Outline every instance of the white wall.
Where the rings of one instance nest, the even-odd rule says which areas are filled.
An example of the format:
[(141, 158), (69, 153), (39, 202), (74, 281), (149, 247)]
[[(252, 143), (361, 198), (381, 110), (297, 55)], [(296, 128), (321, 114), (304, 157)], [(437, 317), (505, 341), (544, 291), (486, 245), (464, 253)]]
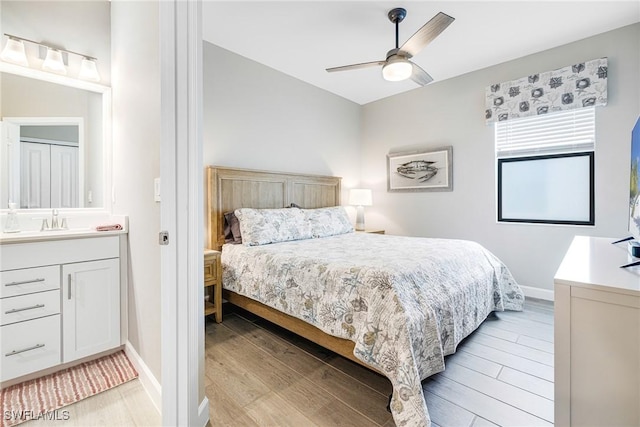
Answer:
[(357, 185), (360, 177), (360, 106), (354, 103), (204, 41), (204, 93), (203, 118), (204, 164), (266, 170), (341, 176), (343, 180), (343, 204), (347, 202), (346, 189)]
[(160, 229), (160, 205), (154, 201), (153, 178), (160, 176), (160, 135), (161, 123), (158, 1), (111, 1), (112, 24), (111, 29), (112, 62), (113, 124), (114, 214), (129, 215), (129, 250), (128, 293), (129, 341), (159, 382), (161, 375), (161, 308), (160, 249), (158, 243), (158, 233)]
[[(640, 110), (640, 23), (631, 26), (478, 71), (365, 105), (363, 109), (362, 162), (362, 184), (374, 188), (374, 205), (366, 215), (370, 226), (385, 228), (387, 233), (476, 240), (491, 250), (507, 264), (521, 285), (552, 290), (554, 274), (573, 236), (577, 234), (618, 237), (627, 235), (627, 221), (630, 132)], [(604, 56), (609, 58), (608, 106), (596, 110), (597, 131), (596, 154), (596, 227), (497, 224), (495, 203), (495, 163), (493, 127), (484, 124), (484, 91), (486, 86)], [(386, 192), (386, 156), (389, 152), (453, 145), (454, 192), (390, 193)]]

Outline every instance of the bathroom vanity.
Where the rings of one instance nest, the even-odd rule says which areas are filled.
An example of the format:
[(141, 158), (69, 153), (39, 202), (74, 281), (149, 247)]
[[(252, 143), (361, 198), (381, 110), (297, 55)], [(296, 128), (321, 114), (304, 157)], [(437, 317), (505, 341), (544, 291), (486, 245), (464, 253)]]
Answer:
[[(0, 61), (1, 88), (3, 99), (0, 131), (0, 230), (17, 232), (0, 234), (0, 387), (43, 375), (119, 349), (127, 341), (127, 218), (113, 215), (113, 202), (111, 132), (111, 88), (103, 85)], [(40, 178), (57, 175), (52, 171), (62, 157), (69, 160), (63, 169), (70, 177), (59, 185)], [(121, 224), (124, 230), (101, 232), (95, 231), (96, 224)], [(7, 220), (14, 212), (9, 203), (17, 203), (17, 224)]]
[(32, 232), (4, 235), (0, 242), (0, 367), (0, 381), (4, 382), (82, 359), (121, 347), (126, 339), (126, 274), (126, 230), (119, 231), (99, 232), (88, 229), (55, 233)]

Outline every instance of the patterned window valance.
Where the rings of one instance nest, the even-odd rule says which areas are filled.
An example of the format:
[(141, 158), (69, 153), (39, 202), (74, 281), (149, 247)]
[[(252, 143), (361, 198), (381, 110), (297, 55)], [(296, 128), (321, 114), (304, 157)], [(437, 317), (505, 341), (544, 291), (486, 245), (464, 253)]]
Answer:
[(606, 105), (607, 101), (607, 58), (601, 58), (551, 71), (532, 75), (512, 81), (491, 85), (486, 88), (486, 107), (485, 116), (487, 124), (510, 119), (586, 107)]

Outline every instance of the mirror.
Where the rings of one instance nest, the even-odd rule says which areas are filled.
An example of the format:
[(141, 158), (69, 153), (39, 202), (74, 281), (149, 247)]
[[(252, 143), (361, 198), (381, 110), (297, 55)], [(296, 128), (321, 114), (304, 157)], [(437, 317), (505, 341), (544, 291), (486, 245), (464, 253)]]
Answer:
[(110, 113), (110, 89), (104, 86), (55, 75), (0, 62), (0, 162), (0, 209), (6, 209), (10, 201), (17, 204), (20, 209), (83, 208), (110, 208), (109, 198), (105, 196), (110, 185)]

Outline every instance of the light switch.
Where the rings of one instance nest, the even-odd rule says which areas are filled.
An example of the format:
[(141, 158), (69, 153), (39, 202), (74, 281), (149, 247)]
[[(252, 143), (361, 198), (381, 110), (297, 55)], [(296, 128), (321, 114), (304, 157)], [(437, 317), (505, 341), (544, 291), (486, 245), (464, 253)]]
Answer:
[(159, 202), (161, 201), (161, 194), (160, 183), (160, 179), (159, 177), (154, 179), (154, 201)]

